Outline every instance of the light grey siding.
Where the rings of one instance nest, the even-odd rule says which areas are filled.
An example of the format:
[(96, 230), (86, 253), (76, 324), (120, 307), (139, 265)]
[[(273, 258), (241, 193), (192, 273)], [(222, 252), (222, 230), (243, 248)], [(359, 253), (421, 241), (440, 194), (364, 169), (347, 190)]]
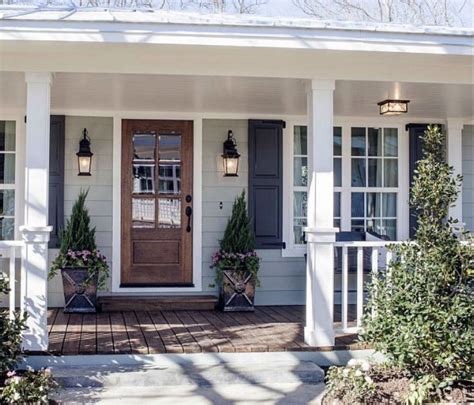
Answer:
[[(96, 227), (96, 239), (98, 247), (110, 261), (112, 257), (112, 158), (113, 122), (112, 118), (96, 117), (83, 117), (67, 116), (65, 122), (65, 174), (64, 178), (65, 184), (64, 208), (66, 220), (70, 214), (75, 200), (81, 189), (89, 189), (87, 203), (92, 225)], [(91, 141), (91, 149), (93, 153), (91, 176), (78, 176), (76, 152), (77, 153), (84, 128), (87, 128)], [(63, 306), (63, 299), (61, 281), (61, 277), (55, 277), (49, 284), (49, 289), (48, 293), (50, 306)], [(53, 259), (57, 250), (50, 250), (50, 260)]]
[[(208, 291), (215, 291), (210, 285), (214, 283), (214, 271), (209, 267), (212, 253), (218, 249), (219, 241), (222, 237), (235, 198), (244, 188), (247, 192), (248, 176), (248, 125), (247, 120), (204, 120), (203, 125), (203, 267), (203, 288)], [(305, 299), (305, 263), (303, 258), (283, 258), (280, 250), (259, 250), (258, 254), (263, 259), (260, 274), (261, 287), (257, 290), (256, 299), (256, 305), (303, 304)], [(222, 145), (229, 129), (233, 131), (237, 141), (238, 150), (241, 155), (238, 178), (233, 177), (227, 178), (223, 177), (222, 162)], [(222, 209), (219, 208), (222, 201)]]
[(465, 126), (463, 131), (462, 140), (463, 161), (462, 165), (463, 183), (463, 221), (466, 225), (466, 228), (473, 232), (474, 230), (474, 126)]

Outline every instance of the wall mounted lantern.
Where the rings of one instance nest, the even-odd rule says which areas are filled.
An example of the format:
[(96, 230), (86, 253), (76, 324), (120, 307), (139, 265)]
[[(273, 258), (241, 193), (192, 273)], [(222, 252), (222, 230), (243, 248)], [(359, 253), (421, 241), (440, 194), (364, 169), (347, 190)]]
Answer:
[(236, 143), (235, 139), (231, 130), (229, 129), (227, 139), (223, 145), (223, 155), (222, 155), (224, 167), (224, 177), (237, 177), (238, 175), (239, 161), (240, 155), (237, 150)]
[(79, 176), (91, 176), (91, 165), (93, 153), (91, 152), (90, 145), (90, 139), (88, 135), (88, 132), (86, 128), (84, 128), (83, 133), (83, 139), (80, 141), (79, 152), (77, 152)]
[(388, 99), (378, 103), (380, 115), (397, 115), (404, 114), (408, 112), (408, 106), (409, 100), (398, 100)]

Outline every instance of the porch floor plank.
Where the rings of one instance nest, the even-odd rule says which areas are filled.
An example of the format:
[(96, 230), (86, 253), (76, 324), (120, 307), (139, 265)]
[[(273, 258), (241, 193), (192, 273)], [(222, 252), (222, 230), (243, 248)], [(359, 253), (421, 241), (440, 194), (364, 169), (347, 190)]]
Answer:
[(110, 313), (98, 313), (96, 319), (97, 346), (97, 353), (102, 354), (110, 354), (114, 353), (114, 345), (110, 317)]
[[(141, 354), (215, 352), (310, 351), (324, 351), (338, 349), (363, 349), (368, 348), (357, 341), (357, 334), (338, 334), (335, 347), (311, 347), (304, 342), (303, 332), (305, 315), (304, 306), (265, 306), (256, 308), (254, 312), (228, 312), (189, 310), (173, 311), (169, 310), (104, 312), (96, 314), (66, 314), (60, 309), (48, 310), (49, 352), (56, 354), (93, 354), (130, 353)], [(340, 306), (335, 305), (335, 318), (340, 320)], [(354, 322), (350, 321), (348, 326), (354, 326)], [(354, 308), (349, 308), (349, 313), (353, 313)]]
[(62, 353), (66, 354), (75, 355), (79, 354), (82, 326), (83, 314), (70, 314), (69, 321), (64, 338), (64, 342), (62, 350)]

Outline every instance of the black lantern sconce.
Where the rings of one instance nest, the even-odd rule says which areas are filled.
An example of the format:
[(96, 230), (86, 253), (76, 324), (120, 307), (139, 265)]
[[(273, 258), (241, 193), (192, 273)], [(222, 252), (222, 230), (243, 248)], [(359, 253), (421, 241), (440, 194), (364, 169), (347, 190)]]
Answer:
[(224, 169), (224, 177), (238, 177), (239, 161), (240, 155), (237, 150), (236, 143), (232, 130), (229, 130), (227, 138), (223, 145), (223, 156), (222, 154)]
[(408, 111), (408, 106), (409, 100), (398, 100), (388, 99), (378, 103), (380, 115), (395, 115), (406, 114)]
[(91, 176), (91, 165), (93, 153), (91, 152), (90, 145), (90, 139), (88, 135), (88, 132), (86, 128), (84, 128), (83, 133), (83, 138), (80, 142), (79, 152), (77, 152), (78, 162), (78, 166), (79, 176)]

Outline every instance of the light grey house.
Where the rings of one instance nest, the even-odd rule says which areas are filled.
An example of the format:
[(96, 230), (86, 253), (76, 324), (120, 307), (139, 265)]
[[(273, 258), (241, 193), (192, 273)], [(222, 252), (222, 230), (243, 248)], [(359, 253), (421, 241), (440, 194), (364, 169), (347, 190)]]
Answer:
[[(40, 9), (0, 8), (0, 193), (2, 206), (1, 243), (8, 256), (22, 255), (20, 301), (30, 313), (28, 348), (41, 349), (47, 345), (46, 307), (63, 306), (62, 286), (56, 278), (47, 283), (46, 272), (58, 246), (58, 232), (81, 188), (89, 188), (88, 205), (101, 251), (110, 259), (112, 274), (105, 294), (139, 301), (140, 296), (215, 294), (213, 271), (209, 267), (212, 253), (217, 250), (234, 199), (244, 188), (248, 194), (262, 266), (256, 305), (305, 304), (307, 309), (306, 342), (322, 346), (333, 342), (333, 302), (356, 302), (361, 315), (363, 298), (363, 274), (335, 271), (334, 246), (370, 246), (382, 249), (384, 242), (366, 240), (368, 230), (392, 240), (406, 240), (411, 232), (408, 198), (415, 161), (420, 158), (419, 137), (429, 123), (439, 123), (447, 133), (447, 159), (464, 178), (463, 193), (451, 214), (474, 229), (473, 29), (364, 24), (239, 16), (214, 16), (145, 11)], [(225, 176), (221, 149), (231, 130), (240, 156), (237, 176)], [(86, 127), (93, 155), (90, 176), (79, 176), (77, 152)], [(349, 242), (338, 239), (338, 232), (360, 232), (365, 241)]]

